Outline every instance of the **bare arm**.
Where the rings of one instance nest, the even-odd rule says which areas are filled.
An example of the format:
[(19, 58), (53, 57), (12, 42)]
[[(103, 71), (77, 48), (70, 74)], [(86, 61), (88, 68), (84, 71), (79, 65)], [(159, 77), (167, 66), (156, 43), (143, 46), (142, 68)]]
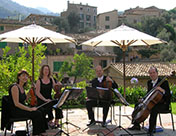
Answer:
[(19, 102), (19, 91), (17, 86), (13, 86), (11, 89), (12, 97), (14, 103), (16, 107), (17, 107), (23, 110), (30, 111), (34, 111), (38, 109), (35, 107), (31, 108), (26, 106)]

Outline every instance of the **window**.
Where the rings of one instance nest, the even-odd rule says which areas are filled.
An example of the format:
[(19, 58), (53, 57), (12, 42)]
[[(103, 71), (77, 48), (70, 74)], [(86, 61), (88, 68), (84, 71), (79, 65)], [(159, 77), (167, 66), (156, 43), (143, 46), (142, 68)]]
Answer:
[(94, 22), (96, 22), (96, 16), (94, 16)]
[(90, 21), (91, 17), (90, 15), (86, 15), (86, 20), (89, 21)]
[(91, 23), (86, 23), (87, 28), (88, 27), (91, 27)]
[(60, 69), (63, 63), (64, 62), (57, 62), (59, 61), (55, 62), (57, 61), (53, 62), (53, 72), (58, 72)]
[(106, 24), (105, 29), (110, 29), (110, 27), (111, 26), (107, 25)]
[(0, 31), (4, 31), (4, 26), (0, 26)]
[(80, 19), (83, 20), (84, 20), (84, 14), (80, 14)]
[(101, 60), (101, 65), (103, 68), (107, 66), (107, 60)]
[(8, 45), (7, 44), (6, 42), (0, 42), (0, 48), (4, 48)]
[(109, 16), (105, 16), (105, 21), (110, 21), (110, 17)]

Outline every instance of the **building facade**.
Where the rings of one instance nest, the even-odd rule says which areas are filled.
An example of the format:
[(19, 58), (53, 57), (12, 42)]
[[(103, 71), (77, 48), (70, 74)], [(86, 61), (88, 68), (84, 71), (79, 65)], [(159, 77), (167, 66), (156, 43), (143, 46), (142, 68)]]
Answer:
[(102, 30), (109, 29), (113, 29), (117, 27), (118, 25), (118, 11), (116, 10), (112, 10), (114, 11), (111, 11), (103, 13), (97, 15), (97, 29), (104, 29)]
[(80, 19), (79, 26), (80, 29), (83, 29), (87, 27), (92, 28), (96, 28), (96, 23), (97, 11), (97, 7), (91, 6), (87, 5), (89, 4), (83, 5), (82, 3), (78, 4), (70, 3), (68, 0), (68, 4), (67, 11), (62, 12), (61, 15), (61, 16), (66, 18), (67, 17), (68, 17), (70, 13), (77, 13), (75, 14), (79, 15)]
[[(161, 16), (161, 15), (163, 11), (162, 9), (158, 9), (157, 7), (153, 6), (146, 8), (137, 7), (132, 9), (125, 10), (124, 13), (120, 18), (121, 19), (123, 19), (123, 21), (125, 17), (125, 20), (125, 21), (130, 24), (130, 23), (134, 23), (141, 22), (144, 17), (157, 17)], [(122, 20), (119, 22), (123, 22)]]

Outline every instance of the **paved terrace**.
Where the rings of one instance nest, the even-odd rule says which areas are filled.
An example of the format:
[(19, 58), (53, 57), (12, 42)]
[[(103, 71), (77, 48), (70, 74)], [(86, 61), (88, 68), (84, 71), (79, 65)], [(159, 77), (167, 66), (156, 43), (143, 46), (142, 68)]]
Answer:
[[(79, 127), (81, 128), (79, 130), (75, 127), (69, 124), (68, 125), (64, 124), (63, 129), (64, 132), (69, 133), (70, 136), (97, 136), (97, 135), (101, 136), (106, 135), (109, 131), (110, 130), (114, 130), (112, 129), (117, 128), (113, 132), (108, 134), (108, 136), (119, 136), (122, 134), (128, 134), (124, 131), (126, 130), (131, 134), (145, 133), (147, 132), (143, 129), (140, 131), (130, 131), (127, 129), (131, 124), (131, 119), (130, 121), (131, 116), (130, 116), (133, 110), (134, 109), (130, 107), (126, 107), (122, 106), (121, 109), (121, 115), (122, 113), (121, 120), (121, 126), (124, 128), (118, 128), (119, 125), (119, 115), (118, 117), (119, 111), (119, 106), (115, 106), (115, 111), (114, 118), (112, 121), (112, 123), (108, 123), (107, 129), (100, 126), (102, 125), (98, 124), (97, 124), (88, 128), (85, 127), (87, 127), (86, 125), (88, 122), (87, 112), (85, 108), (81, 109), (69, 109), (68, 112), (68, 122), (70, 122)], [(172, 126), (170, 114), (163, 114), (161, 115), (163, 127), (164, 132), (158, 132), (153, 135), (157, 136), (176, 136), (176, 131), (173, 131)], [(55, 136), (58, 131), (59, 133), (59, 129), (48, 129), (47, 132), (48, 136)], [(24, 124), (23, 122), (19, 123), (16, 123), (15, 125), (15, 129), (18, 130), (23, 130), (25, 125)], [(66, 118), (66, 112), (64, 109), (64, 120), (63, 118), (62, 122), (65, 122)], [(99, 114), (102, 115), (102, 108), (99, 109)], [(148, 124), (148, 120), (147, 118), (144, 125), (147, 126)], [(176, 125), (175, 120), (176, 122), (176, 115), (174, 115), (174, 124)], [(110, 115), (110, 110), (107, 120), (111, 119)], [(2, 130), (1, 132), (0, 130), (0, 136), (4, 135), (3, 134)], [(10, 136), (10, 132), (9, 131), (7, 136)], [(157, 126), (159, 126), (159, 118), (158, 121)], [(97, 110), (95, 108), (95, 116)], [(99, 117), (100, 121), (102, 118), (103, 117)], [(147, 134), (141, 134), (144, 136)], [(64, 135), (63, 132), (62, 135)]]

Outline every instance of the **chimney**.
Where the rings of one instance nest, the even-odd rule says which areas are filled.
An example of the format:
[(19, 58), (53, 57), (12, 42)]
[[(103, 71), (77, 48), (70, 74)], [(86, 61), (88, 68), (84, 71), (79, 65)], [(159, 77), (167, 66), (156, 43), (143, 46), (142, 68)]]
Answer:
[(20, 23), (21, 21), (21, 14), (20, 13), (18, 18)]

